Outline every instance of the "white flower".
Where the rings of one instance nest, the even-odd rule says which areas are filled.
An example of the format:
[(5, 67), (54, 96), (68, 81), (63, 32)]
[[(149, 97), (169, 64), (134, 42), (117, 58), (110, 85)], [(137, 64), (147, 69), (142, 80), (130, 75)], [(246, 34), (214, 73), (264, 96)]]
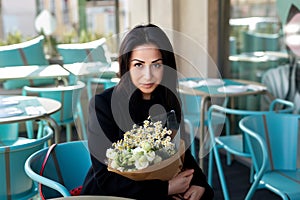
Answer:
[(135, 161), (135, 165), (136, 169), (141, 170), (139, 169), (143, 169), (149, 166), (149, 162), (146, 156), (144, 155), (142, 156), (137, 160)]
[(144, 140), (141, 144), (141, 147), (146, 151), (150, 151), (152, 147), (151, 146), (149, 142), (145, 141)]
[(164, 159), (166, 159), (176, 153), (175, 145), (172, 141), (170, 135), (172, 132), (166, 128), (162, 127), (162, 122), (160, 121), (154, 123), (149, 119), (144, 121), (144, 125), (142, 126), (133, 125), (133, 129), (124, 133), (124, 138), (112, 144), (112, 148), (107, 149), (106, 154), (110, 167), (119, 171), (125, 171), (129, 172), (137, 170), (143, 169), (149, 166), (160, 162)]
[(153, 161), (154, 164), (158, 163), (162, 161), (162, 158), (160, 156), (156, 156), (154, 160)]
[(112, 160), (111, 164), (110, 162), (111, 167), (115, 169), (119, 168), (119, 167), (118, 163), (114, 160)]
[(143, 155), (144, 153), (144, 149), (140, 147), (136, 147), (136, 148), (132, 150), (132, 153), (135, 155)]
[(106, 152), (106, 156), (108, 159), (112, 159), (113, 160), (117, 158), (117, 153), (114, 149), (110, 148), (109, 149), (108, 148)]
[(148, 161), (151, 162), (155, 159), (155, 152), (153, 151), (149, 151), (151, 152), (148, 152), (144, 155), (146, 156)]

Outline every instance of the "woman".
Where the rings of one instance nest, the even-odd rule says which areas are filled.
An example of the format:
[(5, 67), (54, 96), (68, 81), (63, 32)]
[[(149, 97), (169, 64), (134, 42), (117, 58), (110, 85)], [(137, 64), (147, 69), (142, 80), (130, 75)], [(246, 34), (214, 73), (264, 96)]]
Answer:
[(149, 115), (154, 116), (174, 110), (179, 123), (182, 117), (178, 94), (176, 90), (177, 82), (177, 76), (175, 58), (172, 46), (166, 34), (157, 26), (151, 24), (143, 26), (138, 26), (131, 30), (125, 37), (120, 47), (119, 56), (120, 75), (121, 79), (118, 85), (113, 88), (108, 89), (93, 98), (90, 103), (89, 111), (88, 134), (88, 141), (92, 162), (92, 166), (86, 178), (81, 195), (107, 195), (125, 197), (136, 199), (208, 199), (213, 199), (213, 191), (207, 183), (206, 178), (188, 150), (186, 152), (183, 166), (184, 170), (169, 181), (156, 180), (134, 181), (115, 173), (108, 171), (105, 162), (105, 151), (110, 147), (112, 142), (115, 142), (123, 137), (124, 132), (131, 129), (133, 124), (141, 124)]

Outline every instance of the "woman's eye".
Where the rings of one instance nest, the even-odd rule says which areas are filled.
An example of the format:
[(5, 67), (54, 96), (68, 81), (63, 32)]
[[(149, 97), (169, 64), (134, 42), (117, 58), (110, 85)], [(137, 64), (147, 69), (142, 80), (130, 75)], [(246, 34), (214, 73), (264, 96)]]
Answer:
[(158, 63), (154, 63), (151, 65), (155, 68), (158, 68), (162, 66), (162, 64)]
[(135, 62), (134, 67), (141, 68), (143, 65), (140, 63), (136, 63)]

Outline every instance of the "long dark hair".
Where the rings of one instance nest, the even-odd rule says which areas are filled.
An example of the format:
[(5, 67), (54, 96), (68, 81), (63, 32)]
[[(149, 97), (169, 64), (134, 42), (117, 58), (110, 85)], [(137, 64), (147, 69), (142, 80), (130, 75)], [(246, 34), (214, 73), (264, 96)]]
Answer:
[[(129, 72), (130, 60), (133, 49), (139, 46), (147, 44), (151, 44), (156, 46), (162, 55), (162, 59), (164, 67), (164, 71), (163, 78), (161, 84), (155, 90), (151, 96), (151, 98), (160, 98), (167, 110), (175, 110), (179, 122), (181, 118), (181, 112), (178, 94), (176, 89), (178, 84), (177, 75), (177, 68), (173, 48), (169, 39), (166, 34), (162, 29), (157, 26), (152, 24), (146, 25), (140, 25), (135, 27), (130, 31), (126, 35), (122, 41), (119, 50), (119, 55), (118, 59), (119, 63), (119, 73), (121, 80), (117, 87), (117, 90), (127, 91), (131, 91), (134, 86), (131, 80), (130, 76), (124, 75)], [(133, 104), (138, 102), (141, 98), (141, 92), (135, 88), (134, 88), (135, 92), (130, 96), (131, 100), (130, 100)]]

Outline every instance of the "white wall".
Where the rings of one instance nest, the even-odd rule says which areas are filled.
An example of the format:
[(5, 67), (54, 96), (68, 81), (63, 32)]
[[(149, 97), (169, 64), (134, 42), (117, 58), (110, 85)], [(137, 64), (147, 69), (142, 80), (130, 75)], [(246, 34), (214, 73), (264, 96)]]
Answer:
[(178, 31), (184, 35), (183, 39), (180, 44), (180, 50), (183, 56), (179, 63), (180, 64), (179, 68), (182, 73), (186, 76), (197, 76), (206, 77), (207, 75), (207, 49), (207, 1), (192, 0), (188, 0), (182, 1), (178, 0), (174, 14), (176, 18), (175, 25)]
[(32, 36), (37, 35), (37, 34), (34, 27), (34, 23), (36, 12), (35, 0), (26, 0), (26, 4), (19, 0), (2, 0), (2, 12), (3, 28), (2, 33), (3, 31), (4, 36), (8, 33), (10, 32), (21, 31), (24, 36)]
[[(207, 77), (209, 71), (217, 69), (207, 53), (207, 34), (208, 30), (207, 17), (207, 0), (203, 1), (195, 0), (151, 0), (151, 23), (158, 25), (165, 30), (173, 43), (174, 49), (177, 56), (177, 60), (179, 71), (185, 76), (196, 76)], [(128, 9), (129, 27), (132, 28), (137, 24), (148, 23), (147, 0), (128, 0)]]

